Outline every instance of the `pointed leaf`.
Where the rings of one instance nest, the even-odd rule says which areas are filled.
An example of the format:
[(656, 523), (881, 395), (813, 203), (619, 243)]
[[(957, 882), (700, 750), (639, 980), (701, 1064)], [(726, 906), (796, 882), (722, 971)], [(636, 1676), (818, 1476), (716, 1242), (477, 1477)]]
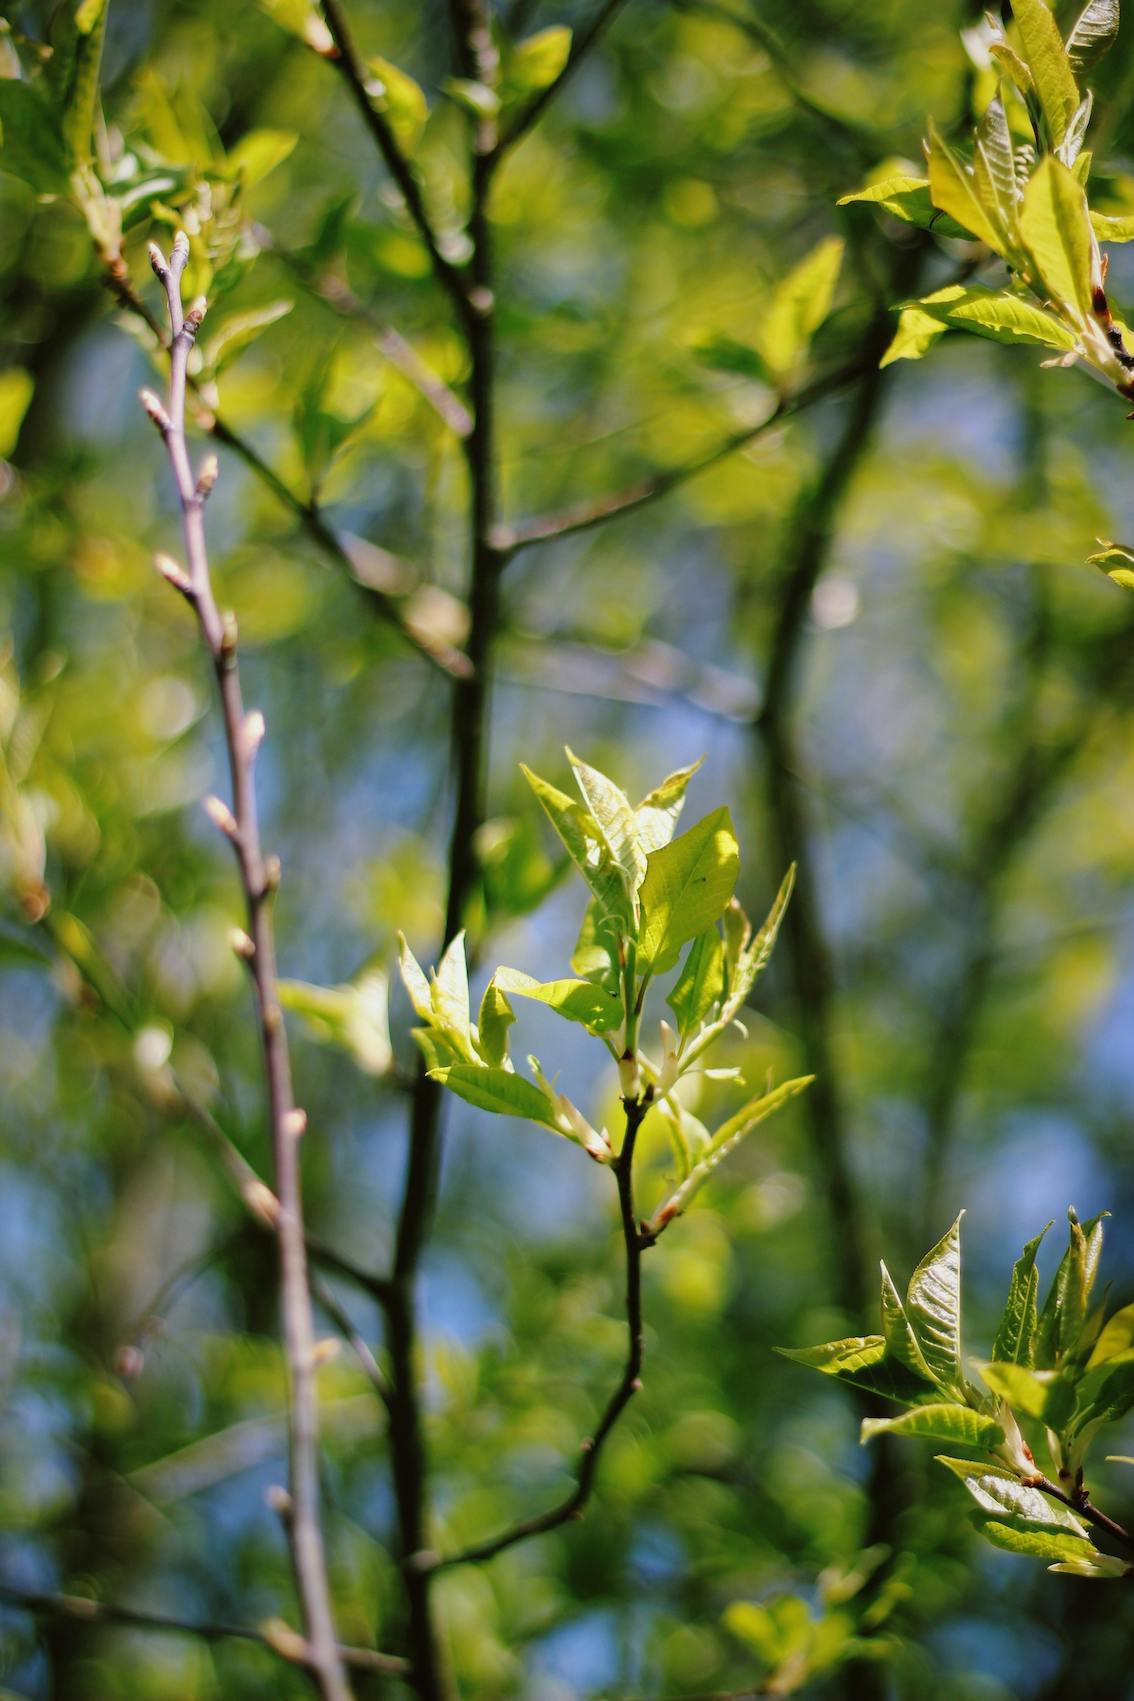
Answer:
[(1065, 1356), (1074, 1345), (1082, 1327), (1102, 1248), (1102, 1223), (1107, 1213), (1101, 1213), (1085, 1224), (1080, 1224), (1074, 1212), (1069, 1210), (1069, 1244), (1057, 1270), (1040, 1316), (1037, 1338), (1037, 1360), (1050, 1365)]
[(887, 1352), (884, 1338), (880, 1335), (845, 1339), (810, 1348), (774, 1348), (779, 1355), (833, 1377), (841, 1382), (881, 1396), (907, 1406), (923, 1403), (937, 1403), (935, 1390), (913, 1375)]
[(1009, 1522), (975, 1513), (974, 1523), (982, 1535), (994, 1545), (1009, 1552), (1058, 1561), (1092, 1563), (1100, 1557), (1098, 1551), (1090, 1541), (1069, 1531), (1056, 1530), (1046, 1524), (1020, 1519)]
[(840, 238), (830, 237), (819, 243), (776, 287), (766, 309), (753, 329), (753, 335), (762, 356), (772, 373), (782, 376), (791, 372), (807, 349), (812, 337), (828, 314), (841, 267), (844, 245)]
[(670, 774), (646, 795), (636, 807), (635, 814), (639, 839), (647, 856), (670, 842), (683, 807), (688, 784), (705, 760), (701, 757), (691, 764)]
[(255, 186), (289, 158), (298, 143), (298, 132), (259, 128), (247, 133), (227, 154), (225, 165), (227, 175), (240, 178), (245, 190)]
[(582, 761), (568, 749), (566, 753), (585, 801), (604, 838), (613, 859), (624, 875), (629, 893), (636, 893), (645, 874), (646, 854), (639, 841), (635, 814), (625, 793), (604, 774)]
[(1092, 236), (1085, 192), (1064, 164), (1052, 157), (1044, 157), (1027, 187), (1020, 216), (1021, 236), (1027, 248), (1039, 287), (1057, 304), (1084, 319), (1091, 311)]
[(1064, 324), (1029, 301), (1009, 292), (997, 292), (977, 286), (950, 285), (910, 306), (955, 328), (968, 330), (997, 342), (1012, 345), (1024, 340), (1064, 351), (1076, 348), (1076, 337)]
[(937, 1456), (937, 1461), (959, 1478), (984, 1512), (1028, 1519), (1039, 1526), (1047, 1526), (1085, 1537), (1088, 1531), (1071, 1510), (1054, 1501), (1048, 1501), (1037, 1488), (1024, 1484), (1016, 1473), (1006, 1467), (995, 1464)]
[(938, 1381), (949, 1388), (963, 1385), (960, 1342), (961, 1273), (960, 1228), (962, 1212), (946, 1234), (917, 1267), (907, 1290), (906, 1311), (929, 1370)]
[(617, 959), (618, 941), (618, 929), (613, 919), (604, 913), (597, 899), (588, 903), (569, 965), (579, 976), (603, 987), (612, 996), (618, 996), (620, 981)]
[(508, 1028), (515, 1022), (515, 1014), (499, 983), (499, 970), (489, 982), (482, 997), (478, 1017), (478, 1050), (488, 1064), (502, 1067), (508, 1057)]
[(598, 901), (600, 916), (612, 918), (620, 932), (632, 935), (635, 928), (624, 875), (613, 858), (604, 835), (594, 817), (577, 802), (520, 764), (521, 769), (569, 854)]
[(814, 1080), (812, 1075), (790, 1081), (746, 1105), (715, 1132), (711, 1139), (706, 1153), (694, 1166), (687, 1177), (658, 1210), (648, 1226), (651, 1232), (658, 1233), (674, 1217), (682, 1213), (719, 1164), (759, 1125), (789, 1100), (804, 1090)]
[(1115, 243), (1123, 243), (1134, 240), (1134, 215), (1112, 217), (1091, 210), (1089, 215), (1092, 227), (1099, 240)]
[(865, 1419), (861, 1426), (861, 1439), (864, 1443), (881, 1433), (939, 1439), (979, 1448), (993, 1448), (1004, 1440), (1003, 1430), (994, 1420), (966, 1406), (952, 1403), (929, 1403), (912, 1409), (892, 1419)]
[(639, 947), (639, 964), (661, 973), (675, 962), (682, 944), (718, 921), (732, 894), (740, 867), (738, 849), (728, 809), (722, 808), (711, 813), (684, 834), (650, 855), (640, 894), (643, 916)]
[(404, 935), (399, 932), (397, 936), (399, 944), (399, 971), (413, 1008), (418, 1018), (431, 1023), (435, 1017), (429, 983), (417, 960), (410, 949)]
[[(784, 877), (769, 913), (758, 932), (741, 947), (729, 976), (727, 1011), (735, 1013), (747, 997), (770, 959), (794, 889), (796, 874), (796, 864), (792, 863)], [(726, 911), (726, 935), (728, 931), (728, 915)]]
[[(1070, 168), (1074, 167), (1081, 156), (1093, 107), (1093, 94), (1089, 90), (1072, 117), (1064, 137), (1056, 152), (1056, 157)], [(1077, 180), (1085, 184), (1086, 178), (1076, 171)]]
[(885, 367), (901, 359), (920, 359), (931, 350), (949, 328), (946, 322), (918, 307), (908, 307), (901, 310), (895, 335), (881, 358), (880, 366)]
[(1088, 1370), (1134, 1351), (1134, 1303), (1121, 1308), (1112, 1315), (1099, 1335), (1087, 1363)]
[(1092, 1558), (1077, 1558), (1065, 1560), (1047, 1567), (1050, 1572), (1069, 1574), (1085, 1578), (1103, 1578), (1108, 1579), (1129, 1577), (1130, 1568), (1126, 1561), (1110, 1555), (1105, 1555), (1096, 1551)]
[(560, 75), (570, 56), (572, 32), (568, 26), (553, 25), (536, 32), (507, 51), (504, 56), (503, 77), (509, 94), (535, 93), (550, 85)]
[(374, 79), (368, 84), (367, 92), (373, 105), (385, 115), (403, 153), (412, 156), (417, 149), (429, 115), (425, 94), (414, 79), (390, 61), (373, 55), (366, 61)]
[(431, 986), (431, 1001), (436, 1023), (457, 1034), (468, 1034), (471, 1019), (468, 978), (464, 946), (464, 930), (454, 937), (446, 949), (436, 970)]
[(1070, 1410), (1069, 1386), (1056, 1374), (1050, 1371), (1033, 1371), (1017, 1363), (994, 1363), (980, 1364), (980, 1374), (989, 1388), (1008, 1402), (1015, 1411), (1044, 1422), (1056, 1429)]
[(676, 982), (667, 999), (676, 1019), (679, 1036), (683, 1041), (696, 1030), (715, 1005), (722, 999), (724, 991), (724, 946), (719, 932), (714, 925), (693, 941)]
[(202, 352), (203, 366), (208, 373), (219, 373), (259, 337), (261, 333), (292, 311), (294, 304), (293, 300), (283, 299), (266, 305), (262, 308), (228, 317), (215, 335), (210, 338)]
[(1072, 1433), (1081, 1434), (1086, 1425), (1098, 1426), (1123, 1419), (1134, 1407), (1134, 1351), (1124, 1357), (1111, 1359), (1086, 1372), (1074, 1387), (1075, 1407), (1067, 1426)]
[(1075, 74), (1081, 77), (1093, 68), (1111, 46), (1119, 29), (1120, 13), (1119, 0), (1089, 0), (1068, 35), (1066, 45), (1067, 56)]
[(925, 1359), (906, 1313), (900, 1296), (884, 1263), (882, 1263), (881, 1309), (883, 1332), (889, 1353), (916, 1377), (929, 1384), (936, 1386), (936, 1380)]
[(1035, 1361), (1035, 1345), (1038, 1322), (1038, 1272), (1036, 1268), (1036, 1256), (1041, 1242), (1052, 1225), (1050, 1222), (1039, 1235), (1027, 1243), (1020, 1258), (1014, 1265), (1005, 1307), (994, 1343), (992, 1356), (995, 1361), (1031, 1367)]
[(1004, 106), (1000, 98), (994, 96), (983, 114), (976, 135), (976, 150), (974, 160), (974, 176), (987, 209), (996, 213), (1010, 239), (1014, 239), (1017, 222), (1017, 209), (1020, 196), (1012, 138)]
[(497, 1114), (517, 1117), (529, 1120), (559, 1132), (551, 1101), (540, 1087), (504, 1068), (465, 1063), (430, 1070), (430, 1078), (445, 1086), (474, 1107)]
[(623, 1018), (622, 1000), (610, 996), (601, 986), (585, 980), (564, 979), (542, 983), (518, 970), (500, 967), (495, 978), (502, 991), (543, 1003), (568, 1020), (582, 1024), (594, 1033), (606, 1032), (618, 1026)]
[(868, 185), (860, 191), (840, 197), (837, 206), (860, 202), (877, 204), (893, 216), (916, 227), (934, 231), (940, 235), (969, 240), (971, 233), (933, 203), (928, 179), (894, 175)]
[(989, 216), (982, 202), (972, 173), (942, 137), (931, 120), (927, 145), (928, 170), (931, 193), (935, 205), (956, 220), (970, 236), (982, 241), (996, 252), (1000, 251), (1003, 244), (1002, 232)]
[(1053, 13), (1043, 0), (1014, 0), (1013, 12), (1022, 48), (1022, 55), (1028, 66), (1053, 148), (1061, 143), (1080, 99), (1072, 68)]

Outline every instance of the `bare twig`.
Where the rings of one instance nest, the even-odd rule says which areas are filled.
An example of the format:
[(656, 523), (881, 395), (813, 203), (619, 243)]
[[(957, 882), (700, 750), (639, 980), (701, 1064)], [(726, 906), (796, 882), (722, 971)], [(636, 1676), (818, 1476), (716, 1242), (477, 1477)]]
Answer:
[(633, 1161), (637, 1136), (649, 1105), (649, 1099), (625, 1100), (625, 1136), (621, 1151), (612, 1165), (617, 1182), (626, 1267), (625, 1311), (627, 1330), (627, 1356), (621, 1377), (608, 1401), (593, 1437), (582, 1443), (582, 1457), (573, 1491), (562, 1501), (544, 1513), (518, 1523), (497, 1536), (434, 1561), (433, 1570), (486, 1561), (509, 1548), (583, 1516), (593, 1489), (603, 1446), (634, 1395), (640, 1390), (644, 1353), (644, 1332), (641, 1290), (641, 1259), (653, 1238), (640, 1231), (634, 1210)]
[[(157, 1632), (174, 1632), (207, 1641), (237, 1639), (259, 1644), (298, 1665), (310, 1665), (310, 1653), (302, 1638), (281, 1624), (260, 1628), (223, 1622), (186, 1620), (174, 1615), (157, 1613), (88, 1597), (27, 1590), (0, 1581), (0, 1599), (36, 1615), (58, 1617)], [(365, 1648), (339, 1645), (338, 1652), (344, 1664), (357, 1670), (399, 1676), (409, 1669), (406, 1659)]]
[(309, 1655), (305, 1662), (324, 1701), (348, 1701), (350, 1694), (335, 1636), (322, 1536), (318, 1476), (318, 1419), (312, 1311), (308, 1284), (299, 1165), (299, 1142), (307, 1117), (294, 1103), (286, 1031), (278, 998), (271, 902), (278, 880), (278, 864), (265, 858), (261, 847), (252, 767), (264, 729), (262, 717), (245, 711), (237, 665), (235, 620), (220, 614), (212, 588), (204, 530), (204, 503), (218, 472), (212, 456), (195, 478), (184, 433), (187, 360), (206, 307), (202, 300), (183, 311), (181, 281), (189, 252), (188, 238), (178, 234), (168, 261), (155, 246), (150, 249), (152, 266), (165, 288), (171, 329), (171, 373), (166, 407), (151, 392), (142, 392), (145, 407), (164, 438), (180, 503), (187, 569), (164, 556), (158, 567), (193, 607), (216, 674), (229, 761), (234, 809), (211, 797), (206, 808), (235, 851), (245, 901), (248, 963), (258, 1008), (278, 1209), (275, 1226), (281, 1265), (281, 1298), (289, 1392), (290, 1545)]
[(493, 541), (500, 554), (509, 557), (534, 544), (549, 542), (584, 531), (649, 505), (818, 402), (834, 394), (863, 375), (867, 361), (861, 357), (820, 376), (778, 402), (770, 414), (756, 424), (731, 433), (712, 448), (675, 467), (660, 470), (619, 491), (571, 505), (554, 513), (496, 528)]
[(390, 1396), (389, 1385), (369, 1345), (355, 1327), (347, 1313), (327, 1286), (316, 1278), (311, 1282), (314, 1296), (351, 1347), (358, 1361), (384, 1405), (389, 1406)]
[(1134, 1534), (1092, 1504), (1085, 1488), (1074, 1494), (1068, 1494), (1044, 1475), (1029, 1479), (1029, 1485), (1074, 1511), (1084, 1519), (1130, 1552), (1134, 1553)]
[(427, 211), (416, 175), (400, 148), (385, 114), (375, 106), (368, 91), (369, 78), (355, 47), (339, 0), (322, 0), (322, 9), (337, 50), (337, 57), (331, 61), (343, 77), (365, 125), (376, 144), (403, 199), (410, 217), (428, 253), (434, 274), (452, 301), (460, 322), (466, 323), (471, 312), (463, 275), (443, 253), (439, 238)]
[(602, 0), (591, 22), (574, 37), (568, 58), (558, 76), (537, 95), (501, 135), (495, 144), (493, 160), (497, 161), (529, 132), (543, 115), (547, 108), (577, 71), (579, 65), (623, 4), (625, 0)]

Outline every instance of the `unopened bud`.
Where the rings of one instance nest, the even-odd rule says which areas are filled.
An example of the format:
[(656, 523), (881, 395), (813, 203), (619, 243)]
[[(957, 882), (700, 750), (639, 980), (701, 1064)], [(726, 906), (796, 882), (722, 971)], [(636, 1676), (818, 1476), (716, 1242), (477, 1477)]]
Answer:
[(328, 1337), (315, 1343), (312, 1350), (312, 1365), (316, 1367), (332, 1361), (339, 1355), (341, 1348), (341, 1343), (336, 1337)]
[(270, 1004), (265, 1006), (262, 1015), (262, 1025), (266, 1034), (270, 1036), (279, 1032), (283, 1024), (282, 1010), (278, 1004)]
[(266, 730), (266, 725), (263, 714), (258, 710), (251, 710), (245, 717), (243, 726), (245, 746), (249, 759), (255, 756), (263, 740)]
[(149, 417), (158, 429), (164, 434), (169, 432), (172, 428), (172, 422), (162, 402), (152, 390), (145, 388), (139, 392), (140, 399), (144, 409)]
[(231, 661), (235, 654), (238, 642), (238, 625), (235, 613), (228, 609), (222, 616), (222, 633), (220, 649), (221, 659), (227, 663)]
[(279, 1484), (271, 1484), (265, 1491), (264, 1499), (269, 1509), (282, 1518), (289, 1518), (293, 1510), (292, 1498), (286, 1488)]
[(184, 329), (191, 337), (195, 337), (206, 314), (208, 305), (205, 296), (199, 296), (193, 302), (184, 315)]
[(194, 594), (192, 583), (187, 573), (175, 559), (164, 553), (158, 553), (154, 559), (154, 567), (165, 580), (184, 596), (192, 598)]
[(255, 943), (244, 929), (234, 928), (230, 935), (230, 944), (235, 954), (245, 962), (250, 962), (255, 954)]
[(279, 1201), (267, 1184), (257, 1178), (249, 1181), (241, 1190), (244, 1202), (248, 1209), (268, 1227), (275, 1227), (280, 1213)]
[(199, 500), (203, 501), (207, 499), (215, 485), (219, 476), (219, 462), (215, 454), (210, 454), (203, 461), (196, 485), (196, 494)]
[(155, 274), (163, 283), (168, 275), (168, 265), (164, 255), (156, 243), (150, 242), (147, 248), (148, 259)]
[(171, 252), (171, 262), (177, 262), (182, 268), (189, 258), (190, 247), (188, 236), (181, 230), (176, 233)]
[(236, 839), (238, 832), (238, 825), (232, 812), (221, 798), (211, 795), (204, 800), (203, 807), (215, 826), (229, 838)]
[(272, 895), (279, 887), (282, 875), (282, 867), (279, 856), (273, 854), (265, 858), (264, 865), (263, 891), (265, 895)]
[(308, 1116), (306, 1110), (300, 1107), (295, 1107), (288, 1111), (282, 1119), (282, 1129), (285, 1135), (295, 1139), (302, 1137), (308, 1126)]

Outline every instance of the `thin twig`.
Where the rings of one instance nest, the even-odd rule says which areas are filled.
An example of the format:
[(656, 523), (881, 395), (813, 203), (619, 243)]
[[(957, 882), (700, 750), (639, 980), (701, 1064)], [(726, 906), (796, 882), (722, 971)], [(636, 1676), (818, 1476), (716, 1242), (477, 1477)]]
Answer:
[(390, 1391), (388, 1383), (370, 1347), (325, 1283), (312, 1278), (312, 1291), (317, 1301), (327, 1313), (351, 1348), (383, 1404), (388, 1408), (390, 1400)]
[[(259, 1644), (296, 1664), (308, 1665), (308, 1652), (298, 1636), (293, 1644), (282, 1625), (263, 1629), (217, 1621), (196, 1621), (79, 1596), (23, 1589), (0, 1581), (0, 1600), (38, 1615), (60, 1617), (159, 1632), (172, 1632), (210, 1641), (232, 1638)], [(399, 1676), (408, 1670), (408, 1660), (365, 1648), (342, 1645), (337, 1650), (344, 1664), (359, 1670)]]
[(863, 376), (867, 360), (858, 358), (814, 379), (792, 395), (782, 398), (770, 414), (754, 425), (729, 434), (714, 447), (677, 466), (656, 472), (620, 490), (595, 499), (585, 500), (552, 513), (497, 528), (493, 539), (499, 553), (509, 558), (530, 545), (553, 541), (584, 531), (651, 504), (816, 403), (827, 398)]
[(625, 1311), (627, 1331), (627, 1356), (622, 1375), (607, 1403), (593, 1437), (582, 1443), (582, 1457), (573, 1491), (549, 1511), (518, 1523), (495, 1537), (434, 1561), (433, 1571), (471, 1563), (483, 1563), (508, 1548), (582, 1517), (593, 1489), (603, 1446), (634, 1395), (640, 1390), (644, 1355), (644, 1332), (641, 1291), (641, 1260), (652, 1239), (641, 1232), (635, 1216), (632, 1168), (636, 1139), (650, 1102), (644, 1099), (625, 1101), (625, 1136), (620, 1154), (612, 1164), (617, 1182), (626, 1265)]
[(1071, 1496), (1045, 1476), (1041, 1475), (1028, 1479), (1029, 1485), (1073, 1511), (1128, 1550), (1134, 1553), (1134, 1534), (1092, 1504), (1085, 1489)]
[(530, 131), (543, 115), (549, 105), (578, 70), (579, 65), (623, 4), (625, 0), (602, 0), (591, 23), (575, 35), (568, 58), (558, 76), (539, 93), (501, 135), (496, 143), (492, 158), (494, 164)]
[(375, 106), (368, 89), (371, 79), (357, 53), (339, 0), (322, 0), (322, 9), (337, 50), (337, 57), (330, 61), (344, 78), (353, 100), (391, 175), (401, 194), (411, 219), (428, 253), (434, 274), (452, 301), (461, 323), (467, 322), (470, 309), (463, 275), (443, 253), (438, 235), (428, 214), (416, 175), (401, 149), (385, 114)]
[(262, 716), (245, 712), (237, 664), (235, 619), (220, 614), (212, 588), (204, 529), (204, 503), (218, 473), (212, 456), (195, 479), (185, 436), (186, 365), (206, 306), (202, 300), (183, 311), (181, 281), (190, 250), (186, 236), (178, 234), (168, 261), (152, 246), (151, 262), (165, 289), (171, 327), (171, 366), (167, 407), (149, 392), (143, 392), (144, 405), (165, 440), (180, 504), (187, 570), (165, 557), (158, 561), (163, 573), (192, 605), (217, 678), (232, 785), (233, 810), (215, 798), (208, 801), (209, 814), (234, 847), (244, 896), (247, 932), (244, 951), (257, 1001), (278, 1212), (275, 1225), (281, 1265), (281, 1300), (289, 1391), (289, 1539), (309, 1656), (307, 1666), (324, 1701), (350, 1701), (335, 1635), (321, 1525), (318, 1468), (318, 1418), (312, 1310), (308, 1284), (298, 1145), (307, 1120), (293, 1099), (287, 1038), (277, 991), (272, 900), (279, 879), (278, 865), (263, 856), (251, 769), (264, 730)]

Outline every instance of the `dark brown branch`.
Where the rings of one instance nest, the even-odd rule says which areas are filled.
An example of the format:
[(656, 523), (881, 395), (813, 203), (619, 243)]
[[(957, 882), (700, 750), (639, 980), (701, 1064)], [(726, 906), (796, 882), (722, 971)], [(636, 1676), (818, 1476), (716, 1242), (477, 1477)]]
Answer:
[(289, 1483), (291, 1506), (287, 1526), (308, 1653), (305, 1663), (324, 1701), (350, 1701), (335, 1634), (321, 1527), (318, 1469), (318, 1418), (312, 1309), (309, 1293), (298, 1150), (307, 1117), (294, 1103), (286, 1029), (278, 997), (272, 904), (279, 868), (262, 851), (253, 774), (254, 757), (264, 730), (261, 716), (246, 713), (238, 671), (235, 620), (221, 614), (213, 593), (204, 529), (204, 503), (217, 475), (215, 457), (194, 477), (185, 434), (187, 361), (206, 307), (203, 300), (182, 311), (181, 278), (190, 252), (187, 238), (179, 233), (167, 262), (156, 247), (150, 249), (152, 264), (165, 289), (171, 329), (171, 367), (167, 406), (143, 391), (145, 408), (165, 439), (181, 509), (186, 569), (164, 557), (159, 568), (193, 607), (216, 676), (229, 763), (233, 809), (213, 797), (207, 805), (210, 816), (233, 845), (244, 895), (246, 922), (245, 950), (258, 1011), (277, 1204), (275, 1227), (280, 1258), (284, 1348), (289, 1390)]
[[(39, 1616), (51, 1616), (157, 1632), (174, 1632), (207, 1641), (236, 1639), (259, 1644), (298, 1665), (308, 1665), (307, 1649), (296, 1632), (294, 1648), (281, 1627), (278, 1635), (253, 1627), (214, 1621), (196, 1621), (84, 1597), (27, 1590), (0, 1581), (0, 1600)], [(340, 1645), (338, 1651), (344, 1664), (359, 1670), (391, 1675), (402, 1675), (409, 1669), (407, 1660), (375, 1650)]]
[(471, 312), (463, 275), (442, 252), (439, 239), (425, 206), (420, 185), (409, 162), (402, 152), (386, 117), (373, 103), (367, 88), (370, 79), (358, 56), (339, 0), (322, 0), (322, 10), (339, 55), (331, 61), (343, 77), (351, 96), (403, 199), (410, 217), (428, 253), (435, 276), (452, 301), (460, 323), (466, 323)]
[(544, 1513), (523, 1521), (496, 1536), (433, 1562), (433, 1571), (465, 1564), (483, 1563), (509, 1548), (583, 1516), (594, 1487), (602, 1448), (633, 1396), (640, 1390), (644, 1355), (644, 1331), (641, 1290), (641, 1264), (643, 1253), (652, 1241), (639, 1230), (634, 1207), (633, 1160), (637, 1135), (648, 1108), (648, 1099), (624, 1102), (626, 1125), (622, 1149), (612, 1166), (617, 1182), (626, 1271), (625, 1311), (627, 1331), (627, 1356), (622, 1375), (608, 1401), (593, 1437), (582, 1443), (582, 1458), (573, 1490), (564, 1500)]
[(867, 360), (859, 358), (815, 379), (792, 395), (781, 399), (770, 414), (755, 425), (733, 432), (712, 448), (678, 466), (650, 474), (634, 484), (601, 497), (580, 502), (553, 513), (498, 528), (493, 536), (497, 550), (507, 558), (534, 544), (557, 540), (589, 529), (653, 503), (821, 400), (825, 399), (863, 376)]
[(1075, 1494), (1069, 1495), (1043, 1475), (1028, 1479), (1029, 1484), (1073, 1511), (1085, 1520), (1130, 1552), (1134, 1554), (1134, 1534), (1092, 1504), (1085, 1489)]
[(602, 0), (591, 22), (574, 37), (568, 58), (558, 76), (538, 94), (503, 133), (496, 143), (492, 158), (494, 164), (532, 129), (577, 70), (582, 61), (623, 4), (625, 0)]

